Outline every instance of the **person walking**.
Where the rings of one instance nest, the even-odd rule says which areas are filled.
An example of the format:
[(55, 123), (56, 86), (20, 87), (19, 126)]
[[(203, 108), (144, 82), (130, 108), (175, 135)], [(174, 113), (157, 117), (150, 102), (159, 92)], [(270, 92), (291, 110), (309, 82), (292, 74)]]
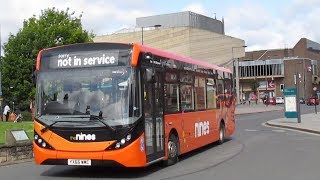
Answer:
[(8, 122), (10, 112), (10, 108), (7, 104), (4, 108), (3, 115), (7, 116), (6, 117), (6, 122)]

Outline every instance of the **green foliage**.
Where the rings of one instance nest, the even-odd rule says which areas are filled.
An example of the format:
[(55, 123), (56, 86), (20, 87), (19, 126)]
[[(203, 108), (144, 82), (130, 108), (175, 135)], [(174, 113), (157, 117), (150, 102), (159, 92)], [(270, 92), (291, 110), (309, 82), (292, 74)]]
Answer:
[(32, 113), (31, 113), (27, 111), (22, 111), (21, 114), (23, 116), (22, 121), (24, 122), (29, 121), (33, 121), (32, 117)]
[(251, 89), (253, 92), (257, 92), (257, 90), (259, 86), (260, 85), (258, 80), (256, 79), (255, 79), (250, 82), (251, 88)]
[[(10, 34), (8, 41), (4, 46), (4, 56), (1, 61), (2, 65), (2, 85), (3, 97), (7, 103), (13, 101), (17, 104), (28, 105), (24, 102), (30, 102), (30, 100), (34, 98), (35, 92), (35, 84), (32, 76), (35, 66), (37, 54), (41, 49), (51, 47), (69, 44), (87, 42), (92, 42), (93, 34), (87, 31), (82, 29), (81, 18), (82, 14), (78, 17), (74, 17), (74, 12), (70, 13), (68, 8), (66, 11), (60, 11), (54, 8), (43, 10), (39, 17), (33, 16), (23, 22), (23, 27), (18, 31), (16, 35)], [(57, 41), (58, 37), (61, 37), (59, 42)], [(27, 107), (22, 108), (26, 109)]]

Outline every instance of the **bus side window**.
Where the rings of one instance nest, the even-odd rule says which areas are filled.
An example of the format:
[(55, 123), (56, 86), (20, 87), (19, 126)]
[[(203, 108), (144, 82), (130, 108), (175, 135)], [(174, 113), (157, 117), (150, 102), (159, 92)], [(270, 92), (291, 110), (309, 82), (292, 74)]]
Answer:
[(207, 108), (210, 109), (217, 108), (217, 98), (216, 87), (214, 79), (208, 78), (206, 82), (207, 82), (206, 85), (207, 102)]
[(178, 85), (176, 84), (165, 84), (164, 87), (165, 105), (165, 110), (166, 114), (171, 113), (178, 112), (179, 110), (179, 103), (178, 96), (179, 92)]

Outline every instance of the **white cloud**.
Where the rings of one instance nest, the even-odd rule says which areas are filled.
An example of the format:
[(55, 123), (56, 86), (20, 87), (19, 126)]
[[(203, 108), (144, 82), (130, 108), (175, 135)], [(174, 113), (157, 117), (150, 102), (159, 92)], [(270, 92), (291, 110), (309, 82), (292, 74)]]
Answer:
[(232, 7), (227, 10), (225, 21), (226, 25), (225, 29), (227, 34), (245, 40), (248, 47), (247, 50), (272, 49), (284, 48), (285, 47), (292, 48), (297, 43), (299, 39), (305, 37), (320, 43), (320, 31), (317, 30), (317, 22), (320, 22), (320, 1), (312, 0), (296, 0), (295, 3), (287, 4), (286, 10), (275, 12), (270, 11), (261, 5), (253, 3), (246, 3), (237, 7)]
[[(285, 3), (285, 7), (276, 9), (271, 6), (266, 6), (261, 2), (250, 0), (244, 0), (236, 5), (230, 3), (225, 9), (221, 9), (223, 15), (225, 20), (225, 28), (226, 34), (238, 38), (245, 40), (249, 50), (283, 48), (284, 46), (291, 47), (301, 38), (305, 37), (320, 43), (320, 32), (317, 28), (320, 21), (320, 0), (296, 0)], [(131, 27), (135, 25), (135, 19), (138, 17), (154, 15), (160, 10), (153, 9), (154, 1), (140, 0), (120, 0), (116, 1), (108, 0), (32, 0), (25, 1), (17, 0), (0, 0), (0, 14), (1, 36), (2, 43), (6, 41), (10, 32), (14, 34), (22, 27), (23, 20), (30, 18), (33, 15), (39, 16), (43, 9), (55, 7), (61, 10), (65, 10), (69, 7), (71, 12), (75, 11), (77, 16), (82, 13), (82, 21), (84, 28), (98, 35), (110, 33), (118, 30), (124, 27)], [(197, 2), (185, 5), (182, 9), (184, 11), (192, 11), (200, 14), (207, 15), (211, 12), (212, 6), (207, 4), (203, 1), (197, 1)], [(176, 8), (178, 2), (175, 2), (168, 11)], [(266, 9), (270, 7), (273, 9)]]
[(9, 33), (16, 34), (20, 27), (22, 28), (23, 21), (28, 19), (34, 15), (39, 16), (44, 9), (55, 7), (60, 10), (66, 10), (68, 7), (70, 12), (75, 11), (75, 16), (79, 16), (82, 12), (82, 23), (85, 29), (93, 32), (98, 35), (109, 33), (118, 30), (122, 27), (134, 26), (136, 17), (146, 16), (152, 14), (149, 7), (147, 8), (149, 4), (147, 0), (120, 0), (116, 1), (108, 0), (67, 0), (69, 1), (61, 0), (30, 0), (26, 1), (16, 0), (7, 1), (1, 0), (0, 13), (1, 36), (2, 44), (7, 41)]
[(203, 14), (207, 14), (206, 13), (205, 9), (201, 3), (193, 3), (191, 4), (190, 4), (186, 6), (181, 10), (186, 11), (190, 11), (200, 14), (205, 15)]

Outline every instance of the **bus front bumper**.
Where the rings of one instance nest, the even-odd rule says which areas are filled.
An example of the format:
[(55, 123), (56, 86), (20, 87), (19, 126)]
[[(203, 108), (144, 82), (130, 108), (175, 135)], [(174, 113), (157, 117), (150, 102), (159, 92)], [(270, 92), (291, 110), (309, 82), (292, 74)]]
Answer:
[[(112, 166), (112, 167), (116, 166), (131, 167), (146, 167), (146, 155), (144, 145), (144, 141), (140, 138), (144, 138), (144, 134), (137, 139), (127, 146), (121, 149), (113, 150), (97, 151), (87, 152), (89, 151), (82, 152), (84, 151), (62, 151), (46, 149), (38, 146), (35, 142), (33, 142), (35, 162), (36, 164), (47, 165), (68, 165), (68, 160), (72, 159), (73, 160), (90, 160), (90, 166), (101, 165)], [(143, 142), (143, 145), (140, 143)]]

